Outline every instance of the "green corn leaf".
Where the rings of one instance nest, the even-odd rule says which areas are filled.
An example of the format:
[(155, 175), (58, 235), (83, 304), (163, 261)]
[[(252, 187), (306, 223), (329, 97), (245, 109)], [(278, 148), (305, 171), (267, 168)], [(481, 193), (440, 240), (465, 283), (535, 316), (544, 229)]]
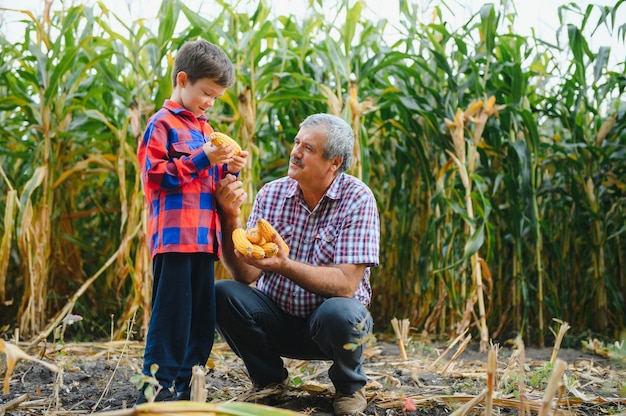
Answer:
[(484, 223), (481, 223), (467, 241), (464, 248), (463, 258), (466, 259), (479, 250), (482, 246), (484, 242), (485, 235), (484, 230)]

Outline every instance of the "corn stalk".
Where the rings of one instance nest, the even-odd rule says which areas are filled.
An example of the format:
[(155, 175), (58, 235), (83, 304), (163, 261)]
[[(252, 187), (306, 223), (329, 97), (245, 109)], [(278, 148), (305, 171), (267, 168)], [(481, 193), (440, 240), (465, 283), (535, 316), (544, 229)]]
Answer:
[[(83, 331), (109, 337), (109, 316), (115, 314), (119, 329), (140, 308), (144, 325), (149, 317), (151, 282), (150, 260), (142, 231), (145, 215), (134, 152), (148, 116), (170, 95), (172, 57), (185, 40), (201, 36), (221, 46), (237, 65), (237, 81), (210, 115), (213, 126), (236, 137), (252, 155), (249, 168), (243, 174), (250, 205), (259, 186), (286, 173), (291, 146), (300, 121), (313, 112), (333, 112), (351, 123), (358, 139), (353, 172), (373, 188), (381, 214), (381, 266), (372, 272), (373, 311), (379, 330), (385, 330), (393, 316), (407, 317), (424, 335), (449, 336), (475, 322), (484, 347), (488, 334), (495, 338), (516, 330), (543, 344), (545, 321), (566, 313), (573, 328), (611, 331), (624, 326), (624, 267), (624, 143), (626, 139), (623, 70), (610, 68), (608, 47), (592, 52), (584, 37), (585, 27), (595, 22), (621, 33), (614, 17), (625, 2), (601, 9), (601, 19), (591, 19), (595, 5), (582, 11), (569, 4), (561, 11), (583, 22), (562, 26), (568, 42), (563, 45), (510, 32), (517, 17), (506, 1), (501, 6), (485, 5), (458, 30), (445, 23), (441, 7), (400, 1), (400, 18), (388, 38), (389, 21), (365, 19), (365, 3), (337, 0), (329, 12), (314, 1), (305, 17), (273, 15), (270, 2), (244, 0), (237, 5), (221, 0), (217, 15), (190, 9), (186, 2), (166, 0), (155, 11), (154, 32), (150, 20), (123, 21), (99, 2), (94, 8), (80, 6), (49, 9), (40, 17), (26, 11), (3, 11), (25, 17), (23, 39), (13, 42), (0, 31), (0, 161), (4, 173), (0, 186), (1, 235), (0, 272), (5, 270), (1, 325), (24, 326), (23, 333), (36, 333), (70, 301), (74, 313), (84, 315)], [(461, 163), (445, 121), (457, 111), (492, 96), (505, 108), (479, 128), (479, 112), (464, 122), (465, 161)], [(115, 260), (75, 301), (73, 295), (115, 255)], [(554, 63), (566, 52), (571, 59), (561, 66)]]

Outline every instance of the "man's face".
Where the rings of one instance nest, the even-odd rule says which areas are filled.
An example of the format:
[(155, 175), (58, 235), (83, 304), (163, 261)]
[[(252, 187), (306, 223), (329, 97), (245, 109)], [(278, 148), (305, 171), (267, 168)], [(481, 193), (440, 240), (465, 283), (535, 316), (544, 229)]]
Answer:
[(327, 135), (323, 128), (311, 128), (305, 127), (300, 129), (294, 140), (294, 145), (290, 155), (290, 160), (288, 172), (289, 177), (299, 182), (301, 186), (305, 185), (310, 187), (327, 186), (331, 182), (340, 163), (335, 159), (328, 160), (323, 158), (324, 152), (324, 146), (327, 141)]
[[(178, 80), (181, 90), (180, 94), (181, 100), (181, 105), (198, 117), (204, 114), (214, 106), (216, 100), (225, 93), (226, 88), (219, 85), (211, 79), (207, 78), (201, 78), (192, 84), (188, 79), (185, 74), (181, 72)], [(183, 74), (185, 75), (180, 79)]]

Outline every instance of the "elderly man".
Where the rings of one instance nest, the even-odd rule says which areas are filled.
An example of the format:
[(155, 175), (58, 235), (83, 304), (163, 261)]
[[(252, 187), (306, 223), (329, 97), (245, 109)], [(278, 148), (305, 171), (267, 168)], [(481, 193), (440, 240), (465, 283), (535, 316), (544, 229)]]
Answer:
[[(232, 349), (243, 361), (255, 387), (262, 388), (275, 383), (285, 383), (289, 377), (281, 358), (332, 360), (329, 376), (335, 388), (334, 409), (336, 415), (358, 414), (366, 408), (365, 386), (367, 381), (363, 368), (364, 341), (372, 330), (372, 319), (368, 310), (371, 294), (369, 279), (371, 267), (378, 265), (380, 232), (379, 217), (375, 199), (370, 189), (360, 180), (346, 173), (350, 165), (354, 147), (354, 135), (349, 125), (339, 117), (327, 114), (316, 114), (304, 119), (294, 140), (287, 176), (267, 184), (259, 191), (247, 223), (248, 228), (255, 226), (259, 217), (269, 221), (290, 249), (288, 256), (282, 246), (276, 256), (260, 259), (244, 255), (235, 250), (231, 236), (234, 229), (243, 227), (240, 217), (240, 207), (246, 196), (240, 181), (231, 176), (222, 179), (216, 193), (222, 222), (223, 252), (222, 262), (235, 280), (216, 281), (217, 328)], [(358, 345), (355, 349), (344, 348), (348, 343)]]

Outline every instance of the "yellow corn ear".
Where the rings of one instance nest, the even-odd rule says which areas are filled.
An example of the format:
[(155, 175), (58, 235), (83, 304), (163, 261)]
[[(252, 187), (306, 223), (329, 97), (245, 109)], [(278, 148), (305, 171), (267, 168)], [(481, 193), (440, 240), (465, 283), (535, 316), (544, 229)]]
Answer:
[(280, 243), (284, 250), (287, 255), (289, 255), (289, 248), (280, 235), (270, 223), (266, 220), (260, 217), (257, 221), (257, 228), (262, 236), (268, 242), (273, 242), (276, 235)]
[(265, 257), (270, 257), (275, 256), (278, 252), (278, 245), (272, 242), (267, 242), (264, 244), (260, 245), (263, 249), (265, 253)]
[(285, 242), (279, 234), (278, 236), (279, 242), (285, 252), (285, 253), (288, 257), (290, 251), (289, 247)]
[(254, 258), (259, 259), (265, 258), (265, 250), (260, 246), (256, 244), (252, 244), (253, 250), (251, 254)]
[(257, 227), (251, 227), (253, 228), (248, 228), (246, 231), (246, 235), (248, 239), (251, 243), (261, 245), (261, 242), (263, 239)]
[(253, 251), (253, 246), (251, 242), (247, 239), (246, 235), (246, 231), (242, 228), (236, 228), (232, 233), (232, 238), (234, 246), (238, 251), (245, 255), (250, 255)]
[(233, 139), (229, 136), (223, 133), (219, 132), (213, 132), (209, 137), (209, 139), (213, 145), (218, 146), (224, 144), (233, 146), (236, 154), (241, 154), (242, 150), (241, 146)]
[(273, 241), (274, 237), (277, 233), (277, 232), (271, 224), (266, 220), (262, 218), (257, 219), (257, 228), (261, 236), (267, 241)]

